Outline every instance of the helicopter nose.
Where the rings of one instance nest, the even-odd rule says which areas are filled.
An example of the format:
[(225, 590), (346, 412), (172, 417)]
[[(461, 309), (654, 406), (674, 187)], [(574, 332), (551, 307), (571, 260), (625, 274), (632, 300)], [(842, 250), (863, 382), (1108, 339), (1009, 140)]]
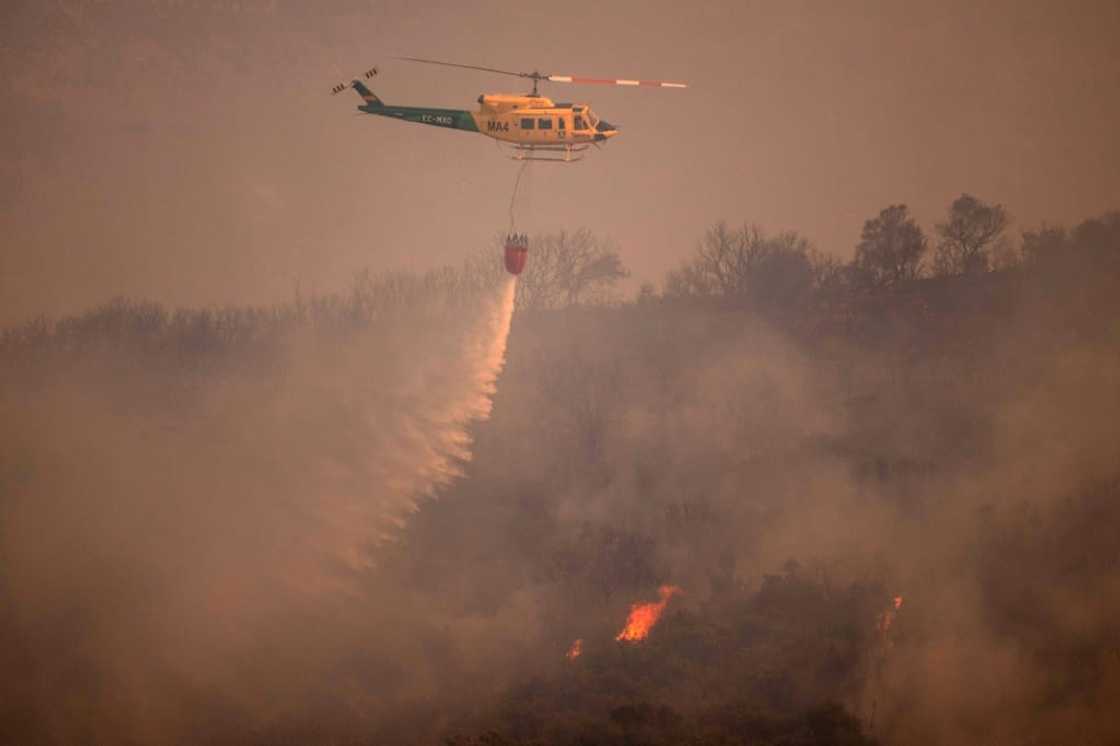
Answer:
[(596, 127), (596, 133), (594, 139), (597, 141), (604, 141), (618, 134), (619, 128), (618, 126), (602, 120), (601, 119)]

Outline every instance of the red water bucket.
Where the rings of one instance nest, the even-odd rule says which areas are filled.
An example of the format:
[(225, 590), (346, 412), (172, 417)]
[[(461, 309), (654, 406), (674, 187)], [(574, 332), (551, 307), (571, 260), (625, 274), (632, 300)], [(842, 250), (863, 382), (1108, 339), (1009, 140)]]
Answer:
[(505, 244), (504, 259), (505, 268), (510, 273), (514, 275), (519, 275), (523, 270), (527, 261), (528, 243), (527, 236), (520, 234), (512, 234), (507, 239)]

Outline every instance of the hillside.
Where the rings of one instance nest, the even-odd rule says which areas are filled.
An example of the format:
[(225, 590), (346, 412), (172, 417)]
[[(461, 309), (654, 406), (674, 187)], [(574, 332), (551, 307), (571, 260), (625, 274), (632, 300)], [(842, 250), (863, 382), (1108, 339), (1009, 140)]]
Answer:
[[(365, 278), (346, 296), (300, 299), (275, 308), (169, 312), (154, 304), (118, 301), (80, 316), (7, 330), (0, 346), (0, 593), (0, 731), (18, 743), (133, 743), (776, 744), (1113, 742), (1120, 731), (1112, 706), (1120, 671), (1115, 654), (1115, 537), (1120, 529), (1120, 331), (1116, 288), (1120, 233), (1108, 220), (1082, 225), (1060, 246), (1003, 269), (878, 285), (815, 264), (805, 283), (758, 279), (742, 292), (645, 292), (635, 301), (520, 303), (489, 418), (473, 422), (460, 440), (439, 405), (462, 381), (475, 318), (494, 292), (485, 272), (456, 270), (421, 278)], [(663, 584), (679, 587), (645, 640), (617, 641), (632, 605), (655, 601)]]

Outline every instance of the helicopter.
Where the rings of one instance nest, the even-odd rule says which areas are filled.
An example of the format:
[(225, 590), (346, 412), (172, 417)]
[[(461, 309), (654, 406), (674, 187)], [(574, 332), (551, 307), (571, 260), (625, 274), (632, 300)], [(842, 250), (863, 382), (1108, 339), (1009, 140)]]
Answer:
[[(503, 70), (494, 68), (410, 57), (400, 57), (405, 61), (482, 71), (532, 80), (532, 91), (526, 94), (483, 94), (478, 97), (479, 111), (392, 105), (386, 104), (359, 79), (333, 86), (332, 95), (351, 88), (365, 101), (356, 108), (363, 113), (394, 118), (409, 122), (478, 133), (512, 146), (512, 159), (561, 162), (578, 161), (589, 147), (604, 144), (619, 133), (619, 127), (598, 117), (587, 104), (559, 103), (539, 94), (539, 83), (546, 82), (668, 88), (687, 88), (685, 83), (661, 81), (595, 78)], [(379, 73), (375, 66), (362, 75), (367, 81)]]

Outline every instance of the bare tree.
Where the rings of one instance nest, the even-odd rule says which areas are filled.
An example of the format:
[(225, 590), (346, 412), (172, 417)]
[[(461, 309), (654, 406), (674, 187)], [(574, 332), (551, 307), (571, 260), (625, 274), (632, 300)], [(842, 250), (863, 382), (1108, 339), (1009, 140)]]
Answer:
[(878, 217), (865, 222), (856, 252), (855, 265), (862, 279), (875, 287), (888, 287), (919, 276), (922, 268), (922, 258), (927, 249), (927, 240), (921, 228), (910, 215), (905, 204), (888, 206), (880, 212)]
[(1048, 226), (1044, 224), (1036, 230), (1027, 230), (1022, 233), (1022, 251), (1025, 262), (1034, 265), (1060, 258), (1068, 249), (1069, 243), (1069, 237), (1065, 227)]
[(948, 222), (937, 224), (936, 228), (939, 238), (933, 269), (937, 275), (959, 275), (986, 271), (990, 268), (992, 248), (1002, 237), (1010, 222), (1007, 212), (1001, 205), (986, 203), (968, 194), (963, 194), (950, 205)]
[(708, 231), (697, 248), (695, 256), (666, 277), (665, 295), (681, 297), (704, 297), (717, 296), (761, 306), (772, 306), (800, 299), (813, 288), (815, 275), (813, 261), (814, 254), (808, 240), (791, 231), (768, 237), (757, 225), (747, 225), (737, 230), (730, 230), (725, 223), (721, 222)]
[(1029, 265), (1066, 266), (1079, 266), (1100, 273), (1114, 273), (1120, 263), (1120, 211), (1113, 211), (1084, 221), (1068, 232), (1065, 228), (1044, 225), (1036, 230), (1022, 232), (1022, 248), (1023, 260)]
[(534, 236), (530, 244), (529, 260), (519, 281), (518, 304), (520, 308), (551, 309), (583, 303), (609, 302), (619, 281), (629, 276), (616, 249), (611, 243), (601, 240), (585, 228), (572, 232), (562, 231), (558, 233)]
[(1072, 239), (1077, 249), (1114, 268), (1120, 255), (1120, 210), (1112, 210), (1098, 217), (1085, 220), (1074, 229)]

